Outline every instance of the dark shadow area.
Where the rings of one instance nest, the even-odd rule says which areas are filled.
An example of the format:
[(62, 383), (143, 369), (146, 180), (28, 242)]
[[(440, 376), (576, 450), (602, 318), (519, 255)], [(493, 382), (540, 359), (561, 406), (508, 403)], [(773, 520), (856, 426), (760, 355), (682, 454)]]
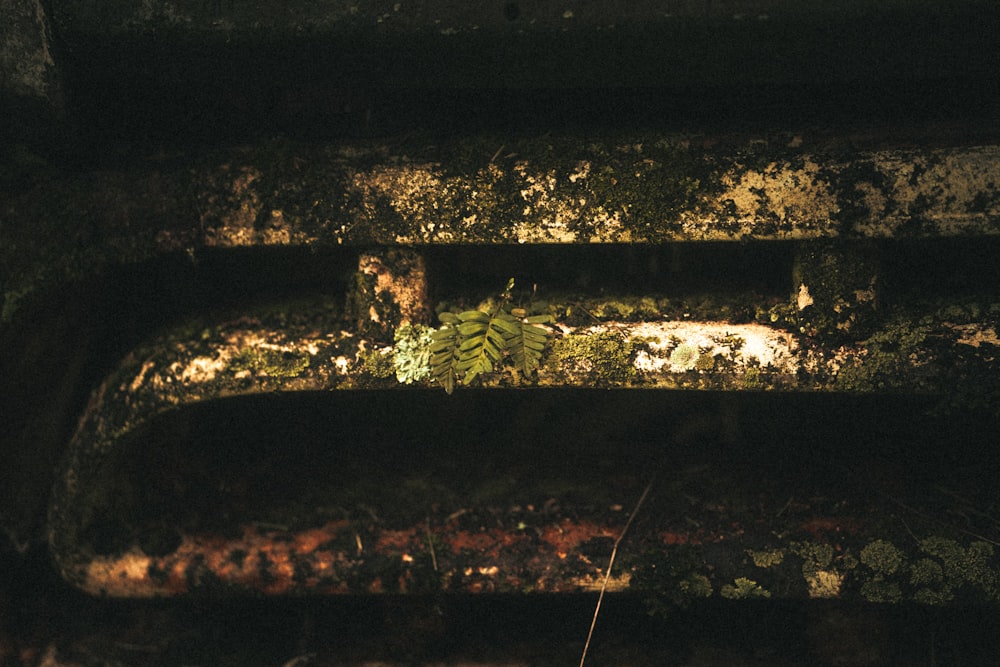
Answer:
[(885, 293), (890, 301), (915, 301), (937, 299), (949, 299), (958, 305), (963, 298), (978, 298), (990, 301), (996, 298), (1000, 291), (1000, 237), (956, 237), (921, 241), (901, 239), (886, 244), (881, 256)]
[[(544, 667), (578, 663), (597, 598), (593, 595), (357, 597), (318, 599), (223, 600), (122, 602), (89, 598), (64, 587), (39, 566), (13, 562), (0, 552), (0, 565), (13, 574), (0, 585), (0, 656), (10, 664), (31, 664), (45, 653), (89, 665), (121, 664), (150, 666), (196, 664), (254, 667), (281, 667), (301, 655), (303, 664), (319, 667), (432, 664), (533, 665)], [(836, 665), (914, 666), (919, 665), (995, 665), (998, 618), (989, 607), (940, 608), (812, 602), (703, 602), (663, 615), (649, 615), (649, 600), (633, 595), (611, 595), (604, 600), (586, 664), (663, 665), (694, 667)]]
[(97, 553), (114, 555), (138, 541), (149, 554), (173, 549), (180, 533), (219, 532), (225, 535), (253, 522), (297, 531), (333, 520), (361, 520), (381, 529), (399, 529), (461, 515), (460, 524), (511, 525), (566, 516), (618, 522), (622, 516), (607, 508), (632, 503), (655, 476), (653, 494), (639, 524), (682, 525), (685, 519), (703, 525), (721, 521), (713, 507), (730, 519), (752, 526), (754, 513), (781, 514), (783, 505), (797, 498), (804, 516), (832, 511), (861, 522), (900, 515), (912, 526), (964, 530), (987, 539), (1000, 539), (1000, 525), (994, 517), (1000, 502), (990, 471), (1000, 468), (1000, 456), (993, 444), (997, 420), (965, 415), (933, 416), (933, 398), (887, 396), (724, 394), (659, 391), (463, 390), (451, 396), (423, 391), (317, 393), (239, 398), (194, 405), (151, 422), (103, 464), (97, 504), (81, 536)]
[[(557, 130), (585, 134), (634, 129), (704, 132), (866, 124), (913, 124), (941, 121), (988, 126), (1000, 110), (1000, 86), (995, 67), (1000, 14), (981, 3), (956, 4), (947, 11), (892, 9), (858, 14), (811, 10), (763, 19), (688, 17), (606, 29), (570, 24), (564, 31), (520, 26), (516, 17), (506, 27), (442, 34), (437, 26), (414, 26), (407, 30), (373, 30), (361, 25), (272, 36), (260, 31), (162, 29), (145, 34), (93, 36), (55, 18), (77, 141), (84, 147), (119, 142), (196, 146), (252, 140), (279, 134), (305, 140), (383, 137), (416, 132), (439, 136), (484, 132), (538, 134)], [(507, 3), (504, 12), (518, 14), (516, 3)]]
[(785, 296), (789, 292), (794, 248), (792, 244), (779, 242), (757, 243), (688, 243), (681, 242), (655, 245), (556, 245), (432, 246), (422, 250), (427, 258), (428, 278), (436, 301), (480, 294), (485, 296), (502, 290), (509, 278), (515, 277), (518, 290), (534, 291), (536, 298), (545, 299), (555, 294), (568, 292), (595, 297), (617, 295), (665, 295), (681, 297), (696, 294), (738, 294), (755, 293), (766, 296)]

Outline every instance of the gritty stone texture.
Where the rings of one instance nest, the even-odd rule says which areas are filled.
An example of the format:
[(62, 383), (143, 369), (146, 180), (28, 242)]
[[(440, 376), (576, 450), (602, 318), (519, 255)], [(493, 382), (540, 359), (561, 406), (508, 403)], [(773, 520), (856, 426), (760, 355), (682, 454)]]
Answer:
[(992, 234), (1000, 232), (1000, 148), (992, 146), (914, 151), (883, 151), (829, 154), (780, 144), (754, 145), (752, 161), (743, 148), (707, 149), (683, 137), (661, 135), (584, 143), (573, 137), (534, 138), (507, 144), (476, 136), (440, 146), (416, 145), (402, 148), (365, 144), (310, 146), (281, 141), (222, 152), (179, 166), (150, 160), (130, 171), (102, 171), (81, 175), (46, 173), (5, 203), (7, 225), (0, 233), (0, 258), (6, 268), (3, 316), (8, 321), (24, 299), (45, 285), (86, 275), (110, 263), (134, 262), (172, 251), (193, 252), (202, 247), (404, 244), (642, 243), (672, 241), (796, 240), (835, 237), (886, 238)]

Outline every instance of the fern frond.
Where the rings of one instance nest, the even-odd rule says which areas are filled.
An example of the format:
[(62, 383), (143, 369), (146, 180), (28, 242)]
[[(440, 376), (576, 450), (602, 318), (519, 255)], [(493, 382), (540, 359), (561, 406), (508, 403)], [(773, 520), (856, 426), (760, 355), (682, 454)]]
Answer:
[(455, 365), (456, 370), (463, 373), (462, 382), (468, 386), (478, 375), (492, 373), (496, 365), (500, 362), (507, 347), (507, 338), (498, 323), (506, 314), (498, 307), (493, 313), (485, 313), (479, 310), (462, 312), (458, 317), (462, 321), (457, 330), (465, 337), (459, 347), (459, 355)]
[(515, 366), (522, 375), (528, 375), (537, 369), (548, 341), (549, 330), (537, 325), (552, 322), (549, 315), (537, 315), (526, 317), (527, 310), (508, 307), (514, 282), (511, 278), (497, 303), (489, 306), (489, 310), (468, 310), (457, 314), (446, 312), (439, 314), (443, 326), (432, 334), (431, 355), (431, 375), (451, 394), (457, 381), (468, 386), (478, 376), (491, 374), (502, 362), (505, 355), (509, 353)]
[(544, 316), (533, 316), (522, 321), (517, 321), (518, 329), (517, 335), (513, 336), (509, 343), (512, 359), (516, 368), (525, 375), (529, 375), (539, 367), (540, 361), (548, 340), (549, 332), (545, 329), (535, 325), (551, 321), (548, 315)]
[(520, 335), (521, 322), (509, 313), (501, 311), (497, 313), (492, 326), (499, 331), (506, 338), (511, 338)]
[(449, 395), (453, 392), (456, 379), (455, 363), (458, 343), (458, 331), (455, 325), (459, 323), (458, 317), (450, 313), (441, 313), (439, 317), (444, 325), (441, 329), (432, 332), (432, 342), (430, 346), (431, 357), (430, 361), (431, 375), (441, 385)]

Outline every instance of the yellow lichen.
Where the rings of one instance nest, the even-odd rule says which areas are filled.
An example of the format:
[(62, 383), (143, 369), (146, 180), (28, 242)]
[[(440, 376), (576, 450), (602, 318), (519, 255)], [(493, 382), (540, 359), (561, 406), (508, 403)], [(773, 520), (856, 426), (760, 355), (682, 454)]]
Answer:
[(816, 570), (814, 573), (806, 577), (808, 588), (808, 594), (810, 598), (817, 599), (835, 598), (839, 597), (844, 578), (844, 574), (831, 570)]
[(762, 568), (769, 568), (779, 565), (783, 562), (785, 554), (784, 549), (775, 549), (762, 551), (750, 550), (748, 552), (756, 566)]

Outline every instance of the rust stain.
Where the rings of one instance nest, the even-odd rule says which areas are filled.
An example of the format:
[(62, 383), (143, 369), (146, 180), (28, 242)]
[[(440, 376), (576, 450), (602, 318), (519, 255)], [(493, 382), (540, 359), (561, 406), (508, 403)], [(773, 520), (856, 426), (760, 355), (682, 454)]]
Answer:
[[(151, 557), (136, 547), (115, 556), (93, 556), (84, 566), (82, 588), (96, 594), (117, 597), (147, 597), (184, 595), (221, 586), (225, 589), (253, 591), (267, 595), (408, 592), (426, 578), (427, 558), (434, 543), (434, 574), (452, 590), (474, 592), (519, 589), (527, 585), (537, 590), (568, 591), (580, 589), (578, 577), (567, 579), (559, 570), (560, 563), (575, 562), (600, 573), (578, 550), (581, 545), (595, 538), (616, 539), (620, 529), (593, 522), (564, 519), (531, 531), (511, 529), (453, 530), (440, 526), (429, 535), (425, 524), (406, 529), (380, 530), (360, 550), (355, 547), (355, 533), (348, 521), (335, 521), (296, 533), (250, 525), (242, 527), (239, 537), (233, 538), (210, 534), (186, 535), (173, 553)], [(393, 563), (390, 578), (386, 578), (385, 563)]]
[(476, 532), (472, 531), (457, 531), (446, 534), (441, 534), (440, 538), (449, 546), (452, 553), (456, 555), (465, 552), (474, 552), (490, 558), (497, 558), (505, 551), (527, 541), (527, 536), (500, 529), (491, 529)]
[(576, 522), (569, 519), (564, 519), (556, 525), (545, 528), (540, 535), (540, 540), (562, 553), (570, 552), (578, 548), (581, 544), (598, 537), (605, 537), (613, 539), (617, 539), (620, 533), (619, 529), (614, 529), (588, 521)]
[[(210, 591), (241, 592), (271, 595), (368, 593), (405, 593), (437, 589), (470, 593), (507, 591), (566, 592), (590, 590), (602, 576), (605, 560), (588, 551), (594, 540), (611, 541), (618, 539), (622, 527), (563, 517), (530, 530), (498, 527), (462, 530), (443, 525), (429, 528), (425, 522), (403, 529), (366, 528), (363, 547), (358, 546), (358, 527), (343, 519), (295, 532), (252, 525), (243, 526), (236, 538), (211, 534), (185, 535), (174, 553), (150, 557), (136, 547), (116, 556), (93, 556), (81, 568), (81, 587), (93, 594), (136, 598), (180, 595)], [(689, 531), (668, 529), (631, 537), (647, 545), (673, 546), (733, 543), (737, 548), (745, 531), (739, 523), (728, 523), (715, 529), (701, 528)], [(861, 529), (857, 518), (819, 517), (798, 525), (803, 532), (816, 536), (845, 535)], [(623, 586), (629, 573), (621, 572)]]
[(405, 530), (384, 530), (380, 532), (375, 545), (375, 552), (381, 552), (406, 551), (414, 548), (414, 544), (418, 539), (414, 529), (407, 529)]

